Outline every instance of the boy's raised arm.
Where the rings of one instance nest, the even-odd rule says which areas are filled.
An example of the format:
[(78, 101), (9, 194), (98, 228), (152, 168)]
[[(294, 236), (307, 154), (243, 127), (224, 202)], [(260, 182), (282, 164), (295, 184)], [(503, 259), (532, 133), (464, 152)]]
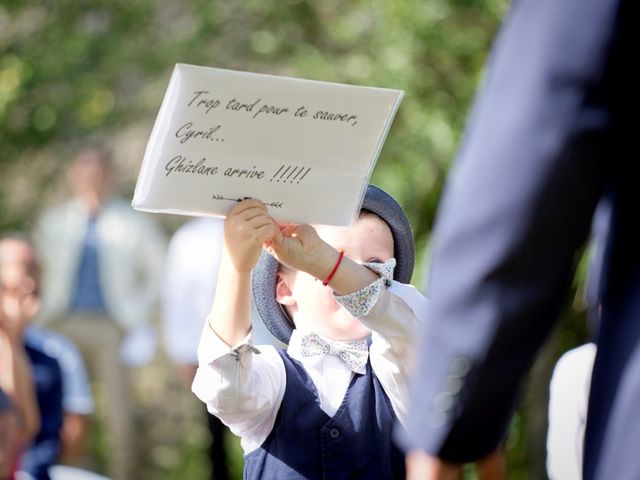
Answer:
[(268, 214), (265, 205), (256, 200), (244, 200), (232, 209), (225, 221), (224, 232), (224, 244), (215, 297), (209, 319), (209, 326), (228, 346), (234, 346), (245, 338), (250, 329), (251, 323), (250, 283), (251, 271), (259, 259), (263, 244), (267, 240), (281, 236), (278, 226)]
[(329, 277), (333, 269), (339, 262), (339, 266), (331, 277), (329, 285), (337, 295), (343, 295), (355, 292), (369, 285), (379, 278), (378, 274), (345, 256), (340, 259), (340, 252), (320, 238), (316, 231), (312, 226), (304, 224), (289, 224), (281, 226), (281, 236), (275, 237), (273, 241), (267, 243), (267, 250), (282, 263), (292, 268), (306, 272), (319, 280), (324, 280)]
[(260, 446), (272, 430), (280, 403), (284, 395), (285, 373), (284, 365), (277, 351), (272, 347), (261, 348), (260, 355), (254, 355), (258, 350), (246, 348), (244, 342), (251, 327), (250, 279), (251, 271), (259, 258), (264, 241), (280, 234), (277, 224), (268, 216), (266, 208), (261, 202), (254, 200), (244, 200), (236, 205), (226, 218), (224, 229), (224, 244), (214, 301), (198, 350), (199, 366), (192, 387), (193, 392), (206, 404), (209, 412), (220, 418), (234, 433), (242, 438), (242, 445), (245, 453), (252, 451)]

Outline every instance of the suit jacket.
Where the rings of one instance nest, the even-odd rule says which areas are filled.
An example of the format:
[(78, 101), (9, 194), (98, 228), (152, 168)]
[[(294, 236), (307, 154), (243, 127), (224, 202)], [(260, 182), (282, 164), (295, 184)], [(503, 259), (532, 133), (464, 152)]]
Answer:
[[(166, 239), (159, 227), (146, 215), (133, 210), (127, 202), (118, 198), (113, 198), (103, 206), (97, 218), (98, 257), (101, 287), (107, 310), (117, 323), (126, 331), (147, 323), (158, 297), (166, 248)], [(63, 318), (67, 314), (75, 282), (89, 215), (87, 208), (74, 199), (46, 211), (38, 223), (35, 233), (35, 238), (43, 265), (43, 304), (40, 316), (43, 322)]]
[(640, 420), (636, 414), (640, 399), (640, 235), (636, 233), (639, 168), (630, 113), (638, 104), (638, 80), (628, 72), (627, 62), (632, 59), (630, 29), (638, 18), (637, 3), (621, 0), (520, 0), (514, 4), (494, 46), (485, 83), (475, 105), (459, 155), (449, 178), (436, 223), (429, 289), (431, 309), (425, 325), (418, 370), (412, 389), (412, 408), (403, 442), (407, 448), (419, 448), (448, 460), (460, 462), (478, 459), (493, 450), (504, 436), (516, 399), (519, 383), (554, 324), (572, 278), (575, 262), (588, 236), (596, 205), (608, 201), (611, 213), (603, 230), (606, 246), (598, 274), (601, 315), (587, 426), (585, 450), (585, 479), (640, 479)]

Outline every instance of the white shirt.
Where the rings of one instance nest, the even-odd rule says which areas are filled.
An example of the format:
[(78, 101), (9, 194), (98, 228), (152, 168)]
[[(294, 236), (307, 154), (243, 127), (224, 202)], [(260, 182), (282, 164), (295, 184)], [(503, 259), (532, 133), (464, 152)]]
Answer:
[[(261, 446), (272, 430), (285, 392), (286, 376), (284, 362), (273, 346), (258, 346), (259, 355), (250, 347), (252, 333), (238, 345), (231, 348), (210, 329), (206, 323), (198, 351), (199, 367), (191, 389), (207, 406), (208, 410), (222, 420), (240, 438), (245, 455)], [(405, 420), (408, 400), (407, 381), (413, 366), (420, 323), (425, 314), (427, 301), (413, 286), (392, 282), (391, 288), (382, 290), (375, 306), (362, 320), (373, 332), (369, 351), (371, 366), (389, 399), (396, 415), (401, 423)], [(300, 333), (294, 330), (288, 349), (289, 355), (300, 362), (313, 380), (318, 393), (322, 410), (330, 416), (334, 415), (341, 403), (352, 377), (352, 371), (335, 355), (302, 357), (300, 350)]]
[(559, 359), (555, 367), (550, 384), (549, 415), (549, 425), (547, 437), (547, 472), (551, 480), (578, 480), (582, 479), (583, 445), (592, 370), (596, 352), (595, 344), (589, 343), (568, 351)]
[(205, 318), (210, 310), (215, 290), (222, 247), (224, 220), (213, 218), (199, 218), (187, 222), (178, 229), (171, 240), (168, 251), (161, 297), (162, 315), (164, 323), (164, 343), (167, 352), (172, 359), (184, 363), (197, 363), (197, 348)]

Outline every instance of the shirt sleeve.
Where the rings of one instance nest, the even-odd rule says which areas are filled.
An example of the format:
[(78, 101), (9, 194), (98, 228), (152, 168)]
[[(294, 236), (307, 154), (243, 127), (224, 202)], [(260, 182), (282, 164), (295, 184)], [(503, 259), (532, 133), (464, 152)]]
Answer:
[(590, 343), (568, 351), (559, 359), (553, 371), (549, 391), (547, 442), (547, 457), (546, 462), (548, 478), (552, 480), (575, 479), (581, 478), (583, 458), (583, 447), (591, 377), (596, 351), (596, 344)]
[(89, 415), (94, 412), (95, 406), (91, 391), (89, 379), (82, 356), (75, 344), (62, 335), (47, 329), (30, 326), (25, 332), (25, 337), (30, 343), (39, 345), (43, 352), (57, 361), (60, 368), (62, 384), (62, 404), (64, 412), (82, 415)]
[(82, 357), (74, 344), (65, 341), (61, 346), (62, 351), (59, 358), (59, 362), (62, 374), (63, 388), (63, 407), (65, 412), (81, 415), (91, 415), (94, 411), (94, 402), (91, 392), (89, 380)]
[(252, 332), (239, 344), (231, 347), (221, 340), (206, 322), (198, 350), (199, 366), (192, 387), (194, 394), (207, 405), (207, 410), (228, 426), (233, 433), (241, 437), (241, 443), (245, 454), (257, 449), (266, 439), (272, 429), (284, 395), (286, 378), (284, 363), (275, 348), (269, 345), (253, 347)]
[(365, 263), (363, 265), (378, 274), (379, 278), (369, 285), (361, 289), (346, 295), (341, 296), (337, 295), (335, 297), (337, 302), (356, 318), (364, 318), (373, 308), (384, 289), (389, 288), (392, 282), (394, 267), (395, 269), (396, 261), (393, 257), (383, 264), (379, 263)]
[(400, 422), (404, 423), (406, 417), (408, 404), (408, 380), (415, 363), (415, 357), (421, 322), (427, 310), (428, 301), (419, 291), (412, 286), (392, 280), (395, 259), (391, 259), (384, 264), (374, 263), (364, 265), (380, 274), (380, 278), (365, 288), (344, 296), (336, 296), (336, 300), (353, 315), (361, 320), (372, 332), (372, 341), (370, 349), (370, 357), (371, 365), (386, 393)]

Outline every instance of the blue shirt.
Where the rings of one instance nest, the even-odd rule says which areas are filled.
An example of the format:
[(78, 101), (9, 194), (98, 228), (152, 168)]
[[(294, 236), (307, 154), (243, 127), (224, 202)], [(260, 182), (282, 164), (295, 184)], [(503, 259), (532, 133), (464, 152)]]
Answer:
[(92, 216), (88, 218), (87, 229), (85, 235), (73, 293), (71, 298), (70, 309), (71, 312), (81, 312), (102, 313), (106, 313), (105, 303), (102, 294), (100, 278), (99, 263), (98, 238), (96, 226), (96, 217)]

